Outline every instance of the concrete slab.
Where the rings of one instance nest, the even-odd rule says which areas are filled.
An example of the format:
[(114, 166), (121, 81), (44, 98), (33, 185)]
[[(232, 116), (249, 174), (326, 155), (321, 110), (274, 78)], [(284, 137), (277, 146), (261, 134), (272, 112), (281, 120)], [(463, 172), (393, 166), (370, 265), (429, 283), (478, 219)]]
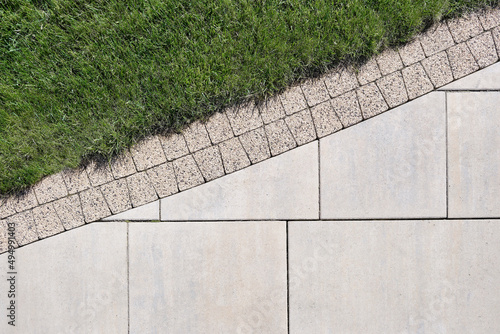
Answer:
[(320, 140), (321, 171), (321, 218), (328, 219), (445, 217), (446, 212), (445, 98), (444, 93), (433, 93), (401, 106), (375, 118)]
[[(17, 273), (16, 290), (16, 327), (8, 326), (5, 314), (0, 324), (0, 333), (126, 333), (128, 324), (127, 315), (127, 229), (125, 224), (115, 223), (91, 224), (16, 250), (16, 269)], [(7, 299), (8, 283), (5, 276), (7, 272), (7, 254), (2, 254), (0, 258), (1, 281), (0, 286), (3, 292), (0, 296), (2, 308), (6, 305)]]
[(486, 68), (465, 77), (447, 85), (441, 88), (440, 90), (487, 90), (500, 89), (500, 63), (496, 63)]
[(449, 204), (449, 217), (500, 217), (500, 157), (497, 152), (500, 145), (500, 115), (498, 107), (500, 103), (500, 92), (466, 92), (462, 93), (448, 93), (448, 140), (449, 146), (448, 150)]
[(286, 227), (285, 222), (234, 222), (230, 223), (186, 223), (130, 224), (130, 333), (271, 333), (282, 334), (287, 333), (287, 300)]
[(161, 200), (161, 219), (174, 221), (179, 220), (214, 220), (265, 219), (318, 219), (318, 151), (317, 142), (313, 142), (296, 149), (211, 182), (187, 191), (165, 198)]
[(159, 206), (160, 201), (156, 199), (156, 201), (137, 207), (106, 218), (102, 219), (102, 221), (157, 221), (160, 219)]
[(500, 331), (500, 289), (500, 221), (370, 221), (324, 222), (289, 222), (288, 231), (289, 243), (290, 333), (496, 333)]

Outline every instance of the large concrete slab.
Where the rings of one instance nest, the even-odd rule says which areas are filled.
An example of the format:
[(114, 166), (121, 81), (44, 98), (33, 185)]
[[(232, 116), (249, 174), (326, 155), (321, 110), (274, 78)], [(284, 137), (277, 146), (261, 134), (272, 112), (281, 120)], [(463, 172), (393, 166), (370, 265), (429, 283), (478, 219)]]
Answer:
[(500, 248), (500, 221), (396, 221), (290, 222), (288, 232), (289, 239), (290, 293), (290, 333), (496, 333), (500, 332)]
[(127, 229), (125, 224), (113, 223), (86, 225), (19, 249), (15, 251), (17, 273), (16, 290), (16, 327), (7, 325), (6, 308), (8, 286), (6, 281), (7, 265), (7, 254), (1, 254), (0, 259), (1, 278), (0, 283), (1, 292), (0, 297), (3, 313), (0, 329), (0, 333), (126, 333), (128, 329), (127, 300)]
[(440, 90), (500, 90), (500, 63), (496, 63), (486, 68), (476, 72), (440, 88)]
[(161, 220), (200, 220), (281, 219), (318, 219), (318, 142), (313, 142), (286, 153), (211, 182), (161, 200)]
[(446, 217), (446, 132), (445, 93), (437, 92), (427, 95), (360, 124), (320, 140), (321, 169), (321, 218), (327, 219), (409, 218), (438, 217)]
[(500, 143), (500, 92), (466, 92), (460, 93), (448, 93), (448, 140), (449, 144), (448, 161), (449, 192), (448, 196), (449, 202), (449, 217), (500, 217), (500, 157), (499, 153)]
[(132, 223), (129, 228), (130, 252), (130, 333), (287, 333), (287, 291), (286, 222), (176, 223)]

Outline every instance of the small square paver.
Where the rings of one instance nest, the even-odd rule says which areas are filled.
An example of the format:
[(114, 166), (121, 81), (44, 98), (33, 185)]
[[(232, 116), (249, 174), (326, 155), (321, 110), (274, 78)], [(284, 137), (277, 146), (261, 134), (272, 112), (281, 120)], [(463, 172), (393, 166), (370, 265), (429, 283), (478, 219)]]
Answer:
[(186, 155), (190, 153), (185, 140), (182, 134), (178, 133), (171, 133), (166, 136), (160, 136), (160, 141), (164, 150), (164, 152), (169, 162)]
[(479, 18), (482, 25), (485, 30), (489, 30), (497, 26), (500, 26), (500, 7), (496, 8), (490, 8), (484, 12), (480, 13)]
[(328, 90), (331, 97), (335, 97), (358, 87), (359, 85), (354, 69), (350, 67), (341, 66), (327, 74), (323, 77), (325, 84)]
[(467, 44), (478, 64), (480, 68), (483, 68), (494, 63), (498, 60), (498, 56), (494, 41), (491, 32), (486, 32), (482, 34), (473, 38), (467, 42)]
[(193, 156), (202, 174), (206, 181), (210, 181), (224, 175), (224, 169), (218, 146), (212, 146), (196, 152)]
[(227, 174), (231, 173), (244, 168), (250, 165), (250, 162), (247, 155), (242, 146), (238, 138), (234, 138), (227, 141), (223, 142), (219, 144), (220, 152), (222, 157), (224, 168)]
[(425, 70), (429, 75), (430, 79), (435, 87), (440, 87), (454, 80), (451, 68), (446, 52), (442, 50), (442, 52), (436, 54), (423, 60), (422, 64)]
[(378, 64), (382, 75), (386, 75), (402, 69), (404, 65), (403, 64), (401, 58), (399, 54), (396, 50), (392, 49), (387, 49), (381, 54), (376, 58)]
[(74, 194), (81, 191), (85, 190), (91, 187), (89, 179), (86, 170), (83, 168), (76, 168), (74, 169), (67, 169), (62, 172), (62, 175), (67, 189), (69, 194)]
[(111, 168), (113, 175), (115, 179), (121, 178), (132, 174), (136, 172), (136, 169), (133, 161), (132, 156), (128, 150), (123, 150), (117, 157), (113, 158), (111, 164)]
[(101, 192), (98, 188), (92, 188), (87, 190), (86, 190), (79, 193), (85, 220), (87, 223), (95, 221), (106, 217), (112, 215)]
[(500, 27), (497, 27), (492, 30), (492, 32), (493, 38), (495, 42), (498, 54), (500, 57)]
[(136, 166), (139, 171), (147, 169), (160, 164), (166, 162), (166, 157), (163, 150), (158, 136), (151, 136), (142, 140), (131, 148), (131, 153)]
[(17, 203), (15, 196), (11, 195), (11, 196), (0, 198), (0, 219), (3, 219), (16, 213), (15, 206), (16, 201)]
[(447, 23), (438, 23), (430, 28), (424, 33), (420, 39), (422, 46), (426, 56), (430, 56), (436, 53), (444, 50), (454, 45), (455, 44), (446, 24)]
[[(374, 82), (369, 84), (361, 87), (357, 89), (357, 94), (363, 117), (366, 119), (372, 117), (381, 113), (385, 111), (389, 108), (376, 84)], [(348, 103), (348, 101), (345, 102)]]
[(306, 98), (307, 103), (310, 107), (320, 103), (329, 100), (329, 94), (327, 90), (326, 86), (323, 80), (317, 78), (315, 79), (310, 79), (305, 82), (301, 84), (302, 90)]
[(212, 143), (217, 144), (234, 136), (232, 129), (226, 114), (221, 112), (216, 112), (215, 114), (211, 115), (205, 125)]
[(85, 224), (83, 212), (78, 194), (74, 194), (63, 198), (53, 202), (54, 208), (61, 221), (62, 224), (66, 230), (68, 230)]
[(204, 179), (192, 155), (189, 155), (178, 159), (173, 162), (174, 170), (178, 184), (179, 190), (182, 191), (196, 186), (204, 183)]
[(271, 155), (268, 141), (263, 127), (261, 127), (244, 134), (239, 137), (243, 147), (247, 154), (252, 164), (268, 159)]
[(235, 135), (239, 135), (259, 127), (263, 125), (258, 108), (253, 102), (248, 102), (248, 103), (241, 105), (228, 108), (226, 112), (232, 128)]
[[(9, 249), (9, 226), (5, 220), (0, 220), (0, 254), (4, 253), (5, 252)], [(15, 248), (19, 247), (18, 246), (17, 242), (15, 240), (15, 229), (14, 231), (14, 237), (11, 242), (11, 246)]]
[(376, 61), (374, 58), (372, 58), (362, 65), (359, 69), (357, 75), (358, 80), (360, 84), (360, 85), (364, 85), (373, 81), (381, 77), (381, 74)]
[(140, 172), (127, 177), (127, 183), (130, 194), (130, 200), (133, 207), (137, 207), (149, 203), (158, 199), (158, 197), (146, 173), (147, 172)]
[(48, 176), (44, 178), (38, 183), (33, 187), (37, 198), (39, 203), (42, 204), (58, 199), (67, 195), (68, 193), (62, 174), (63, 173), (56, 173)]
[(86, 167), (85, 169), (89, 178), (91, 185), (95, 187), (111, 181), (113, 180), (113, 176), (109, 164), (104, 159), (98, 160), (100, 161), (95, 160), (91, 161)]
[(124, 179), (119, 179), (103, 185), (101, 186), (101, 190), (108, 205), (113, 215), (132, 208), (127, 183)]
[(330, 101), (325, 102), (311, 108), (311, 113), (317, 134), (319, 138), (326, 136), (342, 129), (342, 124), (334, 110)]
[(195, 152), (199, 150), (207, 147), (211, 145), (211, 142), (207, 131), (204, 124), (198, 121), (192, 123), (182, 131), (183, 134), (190, 152)]
[(285, 111), (279, 96), (274, 96), (265, 100), (259, 107), (263, 122), (267, 124), (282, 118), (285, 116)]
[(469, 13), (456, 18), (452, 19), (447, 22), (451, 33), (456, 43), (460, 43), (480, 34), (483, 30), (481, 24), (477, 15), (473, 13)]
[(300, 86), (294, 86), (289, 88), (284, 92), (280, 96), (281, 101), (285, 110), (285, 114), (289, 115), (307, 108), (307, 103), (303, 92)]
[(408, 101), (408, 98), (402, 74), (400, 71), (398, 71), (383, 77), (376, 82), (383, 95), (388, 105), (392, 108), (400, 105)]
[(32, 210), (33, 218), (35, 222), (39, 240), (56, 234), (65, 230), (51, 202), (48, 204), (40, 205)]
[(160, 198), (166, 197), (178, 192), (177, 183), (173, 166), (173, 163), (169, 162), (164, 164), (160, 165), (146, 171), (153, 186), (156, 192)]
[(407, 66), (411, 65), (425, 58), (425, 55), (423, 50), (419, 39), (414, 39), (414, 40), (406, 44), (400, 48), (398, 50), (404, 65)]
[(268, 138), (271, 151), (271, 154), (274, 156), (280, 154), (289, 150), (297, 146), (297, 145), (293, 137), (284, 120), (279, 120), (265, 126), (265, 130)]
[(298, 145), (303, 145), (312, 141), (317, 138), (310, 110), (304, 110), (293, 115), (286, 117), (285, 121), (293, 136)]
[(351, 91), (333, 99), (332, 99), (331, 103), (334, 111), (339, 118), (344, 128), (352, 125), (358, 123), (363, 120), (362, 114), (356, 93), (355, 91)]
[(35, 223), (34, 223), (32, 211), (30, 210), (8, 217), (5, 221), (8, 224), (14, 224), (15, 230), (15, 238), (18, 245), (22, 246), (38, 240), (38, 236)]
[(467, 75), (479, 69), (479, 67), (469, 49), (465, 43), (461, 43), (447, 50), (448, 56), (452, 70), (453, 75), (456, 80)]
[(14, 207), (17, 212), (22, 212), (26, 210), (30, 209), (38, 205), (38, 203), (33, 187), (32, 187), (28, 189), (19, 194), (17, 194), (14, 200)]
[(420, 63), (417, 63), (403, 69), (402, 72), (405, 83), (407, 90), (409, 99), (413, 99), (417, 97), (421, 96), (433, 90), (433, 86), (424, 69)]

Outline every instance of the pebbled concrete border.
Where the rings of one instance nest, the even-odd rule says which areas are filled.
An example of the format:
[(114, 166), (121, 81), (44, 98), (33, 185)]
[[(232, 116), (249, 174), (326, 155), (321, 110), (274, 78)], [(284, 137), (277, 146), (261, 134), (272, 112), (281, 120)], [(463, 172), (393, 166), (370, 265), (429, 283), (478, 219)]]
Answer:
[(7, 223), (16, 223), (15, 241), (19, 247), (62, 232), (186, 190), (247, 167), (356, 124), (414, 99), (498, 61), (500, 56), (500, 7), (483, 12), (469, 14), (462, 17), (437, 24), (398, 50), (386, 50), (357, 69), (350, 67), (339, 67), (317, 79), (305, 81), (268, 100), (261, 107), (251, 104), (231, 108), (212, 116), (205, 122), (194, 122), (180, 134), (150, 137), (140, 142), (107, 165), (99, 167), (94, 162), (82, 169), (68, 170), (46, 177), (22, 195), (0, 199), (0, 254), (7, 250)]

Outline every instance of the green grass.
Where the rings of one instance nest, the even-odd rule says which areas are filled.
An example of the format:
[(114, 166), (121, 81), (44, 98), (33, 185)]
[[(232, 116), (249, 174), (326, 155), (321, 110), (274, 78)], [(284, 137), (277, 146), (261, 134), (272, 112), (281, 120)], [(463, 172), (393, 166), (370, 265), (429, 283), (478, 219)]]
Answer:
[(495, 5), (498, 1), (431, 0), (425, 1), (395, 0), (341, 0), (335, 1), (313, 0), (308, 1), (288, 0), (153, 0), (145, 1), (123, 0), (0, 0), (0, 193), (5, 194), (32, 184), (44, 176), (82, 163), (83, 159), (97, 155), (109, 157), (147, 134), (180, 129), (184, 124), (246, 99), (261, 99), (282, 89), (294, 81), (320, 74), (337, 63), (363, 60), (385, 47), (400, 44), (436, 20), (474, 8)]

